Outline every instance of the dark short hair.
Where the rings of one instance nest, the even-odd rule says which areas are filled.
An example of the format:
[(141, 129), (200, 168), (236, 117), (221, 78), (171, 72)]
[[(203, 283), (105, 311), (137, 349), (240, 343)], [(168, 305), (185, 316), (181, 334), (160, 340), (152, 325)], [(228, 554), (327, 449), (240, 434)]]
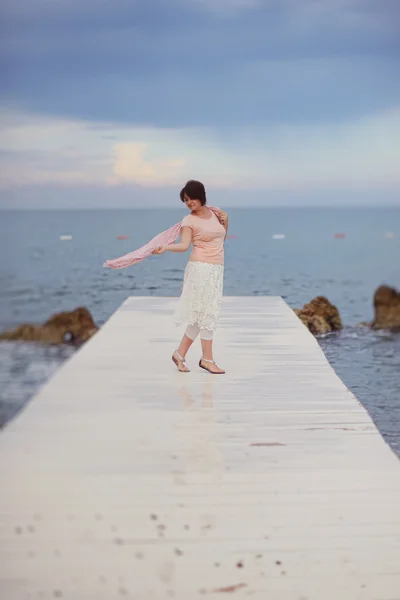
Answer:
[(206, 204), (206, 194), (204, 185), (199, 181), (193, 180), (189, 180), (180, 192), (180, 198), (182, 202), (185, 202), (184, 194), (193, 200), (199, 200), (203, 206)]

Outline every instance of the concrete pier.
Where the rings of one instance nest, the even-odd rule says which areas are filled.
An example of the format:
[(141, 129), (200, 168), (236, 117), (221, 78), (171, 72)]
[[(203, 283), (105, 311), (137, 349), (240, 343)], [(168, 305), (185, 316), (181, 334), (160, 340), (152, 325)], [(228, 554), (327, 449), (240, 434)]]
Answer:
[(230, 597), (260, 600), (398, 600), (400, 596), (400, 462), (385, 443), (363, 407), (332, 370), (318, 344), (280, 297), (225, 297), (214, 357), (228, 374), (215, 377), (199, 369), (200, 345), (197, 341), (188, 357), (189, 374), (178, 373), (170, 358), (180, 336), (170, 322), (176, 298), (132, 297), (111, 317), (98, 334), (68, 361), (0, 435), (0, 600), (50, 599), (99, 600), (121, 599), (150, 600), (189, 600)]

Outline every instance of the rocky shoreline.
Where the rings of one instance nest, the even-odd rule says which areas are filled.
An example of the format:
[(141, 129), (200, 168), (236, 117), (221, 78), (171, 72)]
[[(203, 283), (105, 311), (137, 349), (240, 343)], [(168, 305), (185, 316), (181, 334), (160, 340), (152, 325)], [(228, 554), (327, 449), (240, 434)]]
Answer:
[[(43, 324), (24, 324), (14, 329), (5, 331), (0, 334), (0, 341), (20, 341), (56, 345), (66, 344), (80, 346), (90, 339), (99, 329), (95, 323), (89, 310), (85, 307), (79, 307), (71, 311), (54, 314)], [(338, 309), (325, 296), (317, 296), (300, 309), (293, 309), (297, 316), (313, 335), (317, 336), (339, 331), (343, 329), (343, 323)], [(382, 285), (376, 289), (373, 299), (374, 317), (370, 323), (360, 324), (375, 330), (386, 329), (396, 332), (400, 332), (400, 292), (394, 288), (386, 285)]]
[[(331, 303), (325, 296), (318, 296), (305, 305), (300, 309), (294, 309), (295, 313), (312, 334), (316, 336), (339, 331), (344, 328), (338, 308)], [(400, 332), (400, 292), (394, 288), (386, 285), (381, 285), (375, 292), (373, 299), (374, 317), (371, 322), (361, 323), (360, 325), (376, 330), (387, 329), (396, 332)]]

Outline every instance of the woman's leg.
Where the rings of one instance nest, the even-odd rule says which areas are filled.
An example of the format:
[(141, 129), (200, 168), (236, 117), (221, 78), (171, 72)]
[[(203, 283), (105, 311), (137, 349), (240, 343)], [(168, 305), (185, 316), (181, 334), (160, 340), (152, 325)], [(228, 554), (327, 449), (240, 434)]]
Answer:
[(213, 331), (205, 329), (201, 329), (200, 333), (202, 349), (202, 358), (199, 365), (213, 373), (223, 374), (226, 372), (217, 366), (214, 361), (213, 356)]
[(178, 348), (178, 352), (184, 359), (189, 349), (200, 332), (200, 328), (196, 325), (188, 325)]
[(173, 355), (178, 364), (176, 365), (180, 371), (187, 372), (189, 371), (184, 362), (187, 353), (200, 331), (200, 328), (196, 325), (188, 325), (188, 326), (178, 348)]

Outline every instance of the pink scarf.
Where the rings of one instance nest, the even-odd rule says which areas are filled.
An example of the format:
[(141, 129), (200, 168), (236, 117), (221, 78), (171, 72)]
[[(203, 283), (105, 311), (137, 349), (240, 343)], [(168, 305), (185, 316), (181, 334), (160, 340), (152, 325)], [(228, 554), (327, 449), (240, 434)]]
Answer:
[[(158, 247), (174, 243), (179, 238), (182, 227), (182, 222), (180, 222), (160, 233), (142, 247), (132, 252), (118, 258), (107, 260), (102, 266), (114, 269), (120, 269), (128, 267), (137, 263), (152, 254), (153, 251)], [(218, 217), (219, 208), (209, 206), (208, 208)]]

